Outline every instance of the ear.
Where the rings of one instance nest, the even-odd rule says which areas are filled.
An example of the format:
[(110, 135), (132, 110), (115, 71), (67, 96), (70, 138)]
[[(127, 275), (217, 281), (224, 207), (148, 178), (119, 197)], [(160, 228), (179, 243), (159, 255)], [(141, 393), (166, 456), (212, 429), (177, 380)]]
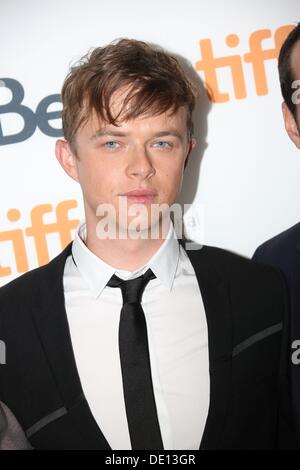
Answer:
[(189, 156), (191, 152), (194, 148), (196, 145), (196, 140), (193, 136), (193, 139), (192, 137), (189, 143), (189, 146), (187, 154), (185, 158), (184, 167), (184, 171), (186, 167), (188, 162)]
[(55, 150), (55, 154), (57, 159), (64, 170), (71, 178), (78, 182), (79, 182), (77, 167), (77, 158), (67, 141), (60, 139), (56, 143)]
[(300, 137), (298, 127), (294, 117), (285, 102), (283, 102), (282, 105), (282, 109), (285, 125), (286, 130), (290, 138), (296, 146), (300, 149)]

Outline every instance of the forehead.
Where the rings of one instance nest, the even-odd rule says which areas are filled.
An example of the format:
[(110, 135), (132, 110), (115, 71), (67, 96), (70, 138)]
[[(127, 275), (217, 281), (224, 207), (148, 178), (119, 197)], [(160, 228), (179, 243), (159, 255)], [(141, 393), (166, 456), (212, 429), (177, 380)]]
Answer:
[(98, 134), (102, 131), (110, 131), (110, 130), (126, 132), (131, 134), (138, 133), (154, 133), (173, 130), (172, 131), (176, 130), (180, 133), (185, 134), (187, 127), (187, 111), (185, 107), (180, 107), (175, 113), (171, 113), (170, 111), (156, 115), (141, 115), (131, 119), (118, 121), (118, 126), (104, 121), (94, 113), (87, 122), (85, 129), (91, 137)]
[(118, 126), (115, 126), (105, 121), (101, 123), (103, 116), (97, 116), (96, 111), (92, 112), (89, 121), (95, 125), (95, 122), (98, 126), (111, 126), (116, 127), (121, 126), (129, 126), (133, 123), (137, 125), (147, 124), (152, 126), (156, 125), (160, 126), (169, 124), (171, 122), (180, 125), (181, 121), (187, 122), (188, 110), (186, 106), (180, 106), (174, 114), (171, 109), (164, 112), (160, 112), (159, 100), (153, 102), (154, 108), (149, 108), (146, 113), (130, 118), (133, 109), (135, 114), (138, 110), (135, 98), (138, 89), (133, 82), (129, 84), (118, 88), (111, 96), (108, 103), (109, 111), (112, 117), (117, 119)]

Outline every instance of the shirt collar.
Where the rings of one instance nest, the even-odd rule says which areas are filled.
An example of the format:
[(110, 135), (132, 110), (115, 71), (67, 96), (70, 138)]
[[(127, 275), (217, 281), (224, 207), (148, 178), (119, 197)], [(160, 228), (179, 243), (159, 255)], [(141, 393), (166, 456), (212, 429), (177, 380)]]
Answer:
[(113, 274), (115, 274), (123, 279), (131, 279), (140, 276), (150, 267), (157, 279), (171, 291), (178, 264), (179, 256), (179, 243), (172, 222), (171, 222), (167, 237), (157, 251), (147, 263), (133, 272), (124, 270), (119, 270), (104, 261), (87, 248), (85, 243), (87, 232), (86, 222), (83, 222), (76, 231), (74, 241), (72, 245), (72, 253), (73, 259), (79, 271), (88, 284), (95, 298), (99, 296)]

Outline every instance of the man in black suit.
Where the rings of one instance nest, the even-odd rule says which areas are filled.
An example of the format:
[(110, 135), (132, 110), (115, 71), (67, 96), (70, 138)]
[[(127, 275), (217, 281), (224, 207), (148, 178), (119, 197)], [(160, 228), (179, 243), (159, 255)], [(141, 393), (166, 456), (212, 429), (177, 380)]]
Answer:
[(195, 86), (189, 81), (176, 59), (163, 51), (136, 40), (122, 39), (105, 47), (96, 49), (69, 73), (62, 90), (64, 139), (57, 140), (56, 157), (66, 173), (82, 186), (86, 221), (77, 230), (74, 241), (49, 264), (25, 274), (0, 289), (0, 336), (7, 348), (7, 364), (0, 367), (0, 396), (14, 412), (34, 449), (175, 449), (271, 449), (281, 446), (293, 446), (293, 435), (289, 415), (287, 352), (288, 336), (285, 287), (280, 273), (275, 268), (262, 266), (220, 249), (200, 246), (176, 236), (170, 211), (178, 193), (189, 154), (194, 147), (192, 117), (196, 96)]
[[(298, 350), (300, 346), (300, 222), (294, 226), (266, 242), (255, 251), (254, 258), (255, 260), (281, 268), (285, 275), (288, 284), (290, 295), (291, 321), (291, 339), (290, 362), (292, 369), (292, 390), (295, 414), (296, 418), (295, 420), (298, 433), (299, 447), (300, 445), (300, 376), (299, 355)], [(300, 100), (299, 88), (300, 82), (300, 22), (291, 32), (282, 46), (279, 57), (278, 64), (279, 74), (282, 93), (284, 100), (282, 107), (286, 131), (291, 139), (298, 149), (300, 149), (300, 108), (299, 104)]]

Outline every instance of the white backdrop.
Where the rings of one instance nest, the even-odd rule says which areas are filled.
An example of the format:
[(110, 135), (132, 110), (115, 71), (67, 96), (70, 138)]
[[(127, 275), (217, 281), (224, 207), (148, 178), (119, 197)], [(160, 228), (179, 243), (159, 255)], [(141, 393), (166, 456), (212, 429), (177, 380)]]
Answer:
[[(230, 56), (235, 55), (242, 70), (236, 80), (244, 76), (246, 96), (236, 99), (230, 66), (219, 68), (217, 72), (218, 86), (222, 93), (228, 93), (228, 101), (212, 103), (207, 116), (207, 105), (196, 123), (196, 134), (199, 144), (190, 159), (180, 199), (184, 203), (194, 204), (186, 217), (188, 233), (195, 241), (226, 248), (249, 257), (260, 243), (300, 220), (300, 154), (289, 140), (284, 129), (281, 113), (281, 102), (276, 57), (263, 60), (267, 89), (260, 97), (255, 87), (262, 85), (253, 72), (252, 64), (245, 61), (244, 55), (249, 52), (249, 37), (258, 30), (270, 30), (270, 37), (261, 41), (261, 50), (273, 50), (275, 31), (284, 26), (296, 24), (300, 19), (300, 0), (226, 0), (185, 0), (153, 0), (149, 2), (138, 0), (115, 1), (87, 0), (78, 3), (73, 0), (25, 0), (0, 0), (0, 79), (0, 141), (0, 285), (54, 257), (68, 241), (68, 227), (74, 227), (83, 217), (80, 187), (62, 171), (54, 156), (55, 137), (47, 135), (46, 125), (53, 134), (62, 127), (60, 118), (42, 122), (43, 110), (37, 118), (27, 110), (25, 121), (36, 119), (42, 129), (31, 130), (20, 115), (20, 105), (16, 102), (22, 86), (24, 93), (22, 104), (36, 114), (37, 107), (47, 96), (59, 94), (69, 65), (93, 47), (103, 45), (119, 37), (135, 38), (161, 45), (171, 52), (188, 59), (195, 70), (201, 58), (200, 41), (209, 38), (215, 57), (230, 61)], [(47, 112), (57, 112), (62, 108), (55, 95)], [(227, 35), (238, 35), (239, 44), (229, 47), (225, 40)], [(57, 221), (64, 209), (71, 223), (62, 217)], [(17, 142), (22, 133), (27, 138)], [(198, 70), (199, 77), (204, 78), (203, 72)]]

